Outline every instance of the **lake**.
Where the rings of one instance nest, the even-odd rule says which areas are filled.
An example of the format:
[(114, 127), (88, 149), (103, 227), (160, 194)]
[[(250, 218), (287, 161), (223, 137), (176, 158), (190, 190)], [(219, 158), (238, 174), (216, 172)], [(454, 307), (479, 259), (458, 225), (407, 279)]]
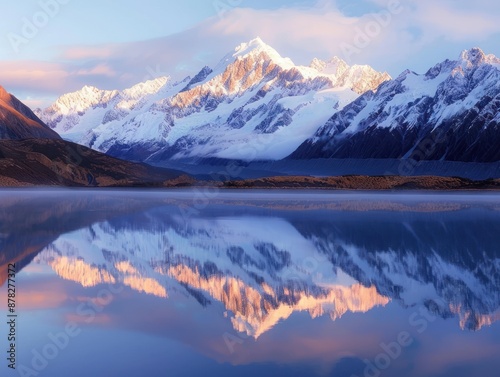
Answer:
[[(499, 376), (500, 362), (500, 195), (492, 193), (387, 193), (304, 191), (197, 191), (26, 190), (0, 192), (1, 321), (9, 323), (0, 336), (1, 349), (15, 361), (2, 358), (1, 375), (42, 376), (292, 376), (441, 377)], [(9, 283), (16, 289), (11, 302), (7, 301)], [(16, 370), (8, 369), (15, 362)]]

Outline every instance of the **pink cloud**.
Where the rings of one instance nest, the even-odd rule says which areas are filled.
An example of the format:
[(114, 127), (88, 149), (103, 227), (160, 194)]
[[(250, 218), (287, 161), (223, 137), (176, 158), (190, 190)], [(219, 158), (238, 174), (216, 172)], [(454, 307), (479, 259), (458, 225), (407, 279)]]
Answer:
[(34, 61), (0, 61), (0, 84), (9, 90), (10, 86), (22, 89), (28, 89), (46, 91), (57, 91), (61, 90), (65, 87), (64, 82), (69, 78), (69, 73), (63, 65), (58, 63)]
[[(308, 63), (315, 55), (320, 54), (326, 56), (340, 55), (342, 51), (340, 47), (341, 43), (350, 42), (353, 26), (351, 19), (347, 20), (338, 10), (330, 8), (303, 10), (287, 8), (272, 11), (268, 10), (258, 10), (247, 8), (234, 9), (227, 17), (220, 20), (210, 27), (210, 31), (215, 34), (232, 35), (239, 35), (242, 41), (257, 35), (261, 37), (264, 41), (277, 49), (291, 53), (291, 58), (297, 60), (301, 64)], [(303, 60), (305, 49), (309, 56)]]
[(76, 72), (76, 75), (81, 76), (90, 76), (95, 75), (100, 76), (107, 76), (112, 77), (116, 75), (116, 72), (110, 67), (106, 64), (99, 64), (89, 69), (81, 69)]

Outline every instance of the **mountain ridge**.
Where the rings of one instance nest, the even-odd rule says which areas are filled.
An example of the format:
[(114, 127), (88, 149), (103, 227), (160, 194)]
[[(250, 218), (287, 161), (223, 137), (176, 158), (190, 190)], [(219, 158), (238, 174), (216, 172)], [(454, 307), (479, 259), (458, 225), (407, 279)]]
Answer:
[[(73, 107), (61, 106), (65, 96), (60, 97), (55, 104), (43, 110), (38, 109), (37, 114), (53, 129), (67, 139), (120, 158), (138, 161), (152, 162), (163, 159), (207, 156), (227, 158), (239, 153), (244, 159), (253, 159), (256, 151), (259, 158), (279, 159), (285, 157), (327, 120), (331, 111), (341, 108), (367, 90), (374, 90), (381, 82), (390, 78), (386, 73), (380, 73), (367, 66), (348, 67), (345, 62), (340, 63), (344, 69), (334, 72), (331, 68), (322, 73), (313, 67), (297, 66), (290, 59), (281, 57), (277, 51), (263, 42), (259, 37), (237, 47), (212, 68), (204, 66), (194, 78), (188, 77), (177, 83), (166, 83), (155, 95), (145, 94), (139, 106), (135, 106), (135, 101), (127, 102), (129, 96), (123, 91), (100, 92), (91, 98), (102, 96), (103, 101), (79, 107), (78, 102), (83, 90), (70, 94), (77, 102)], [(251, 147), (252, 151), (243, 152), (243, 145)], [(117, 97), (124, 98), (120, 103)]]
[(313, 135), (288, 157), (294, 159), (323, 158), (398, 158), (419, 160), (436, 160), (474, 162), (495, 162), (500, 160), (500, 152), (494, 147), (500, 143), (500, 139), (498, 110), (500, 109), (500, 60), (492, 55), (487, 55), (479, 48), (462, 51), (458, 60), (453, 61), (447, 60), (434, 66), (422, 75), (406, 70), (394, 80), (383, 83), (376, 92), (364, 94), (333, 116)]

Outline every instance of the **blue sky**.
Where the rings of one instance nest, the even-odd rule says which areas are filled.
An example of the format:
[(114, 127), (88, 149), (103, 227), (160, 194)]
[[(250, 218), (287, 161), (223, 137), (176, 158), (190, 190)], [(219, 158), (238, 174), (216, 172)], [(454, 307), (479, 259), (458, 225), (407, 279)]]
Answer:
[(315, 56), (326, 60), (337, 55), (351, 64), (368, 64), (379, 70), (386, 71), (394, 77), (407, 68), (422, 73), (435, 64), (447, 58), (456, 59), (462, 50), (477, 46), (489, 53), (500, 55), (500, 4), (491, 0), (345, 0), (186, 0), (181, 1), (131, 0), (116, 2), (108, 0), (25, 0), (2, 4), (0, 20), (0, 84), (32, 106), (45, 105), (61, 94), (79, 89), (87, 84), (106, 89), (122, 89), (154, 76), (169, 75), (176, 79), (195, 74), (205, 65), (212, 66), (239, 44), (259, 36), (282, 55), (290, 57), (295, 63), (307, 65)]

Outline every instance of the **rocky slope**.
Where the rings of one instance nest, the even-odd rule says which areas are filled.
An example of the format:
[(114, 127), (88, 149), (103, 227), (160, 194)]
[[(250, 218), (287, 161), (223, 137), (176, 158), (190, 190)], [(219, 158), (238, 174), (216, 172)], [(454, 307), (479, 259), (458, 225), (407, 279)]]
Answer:
[(18, 141), (8, 140), (0, 140), (0, 186), (65, 186), (88, 187), (127, 186), (163, 187), (189, 184), (193, 179), (179, 171), (168, 169), (155, 168), (145, 164), (141, 164), (120, 160), (82, 146), (62, 140), (35, 139)]
[(54, 139), (60, 139), (59, 135), (48, 127), (26, 106), (15, 97), (7, 92), (4, 88), (0, 86), (0, 139), (20, 140), (33, 138)]

